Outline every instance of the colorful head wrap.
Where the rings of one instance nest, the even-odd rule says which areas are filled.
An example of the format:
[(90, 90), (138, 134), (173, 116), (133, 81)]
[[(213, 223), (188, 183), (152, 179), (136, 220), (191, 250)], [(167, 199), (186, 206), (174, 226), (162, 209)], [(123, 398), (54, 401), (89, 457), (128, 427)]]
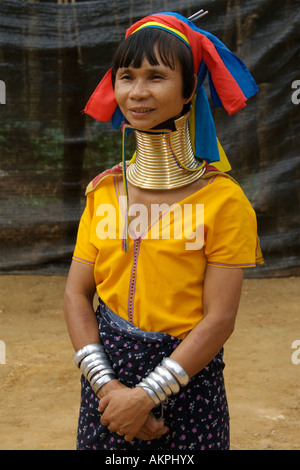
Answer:
[[(198, 78), (198, 83), (195, 95), (192, 102), (192, 109), (190, 115), (190, 125), (192, 142), (194, 147), (195, 156), (208, 162), (219, 162), (222, 158), (222, 148), (219, 143), (216, 134), (215, 127), (206, 93), (203, 86), (204, 78), (208, 75), (212, 104), (216, 107), (222, 107), (231, 115), (245, 107), (248, 99), (257, 93), (258, 89), (253, 78), (243, 62), (236, 56), (218, 39), (213, 35), (196, 27), (193, 22), (179, 14), (171, 12), (164, 12), (147, 16), (134, 24), (127, 30), (125, 38), (144, 28), (157, 28), (167, 31), (182, 40), (189, 48), (193, 56), (194, 70)], [(114, 128), (120, 128), (123, 117), (116, 101), (111, 78), (111, 70), (109, 70), (99, 84), (85, 107), (84, 111), (95, 119), (101, 121), (111, 121)]]

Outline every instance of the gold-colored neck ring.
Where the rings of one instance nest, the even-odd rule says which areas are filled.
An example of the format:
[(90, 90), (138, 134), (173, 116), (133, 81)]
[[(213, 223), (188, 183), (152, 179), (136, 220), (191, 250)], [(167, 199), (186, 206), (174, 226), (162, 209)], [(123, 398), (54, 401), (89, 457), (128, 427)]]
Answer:
[(136, 140), (136, 159), (127, 169), (127, 179), (132, 185), (147, 189), (171, 189), (181, 187), (190, 184), (200, 178), (204, 172), (204, 162), (197, 161), (194, 154), (190, 138), (188, 120), (188, 114), (186, 114), (175, 121), (175, 126), (176, 130), (172, 131), (167, 129), (154, 130), (145, 132), (134, 129)]

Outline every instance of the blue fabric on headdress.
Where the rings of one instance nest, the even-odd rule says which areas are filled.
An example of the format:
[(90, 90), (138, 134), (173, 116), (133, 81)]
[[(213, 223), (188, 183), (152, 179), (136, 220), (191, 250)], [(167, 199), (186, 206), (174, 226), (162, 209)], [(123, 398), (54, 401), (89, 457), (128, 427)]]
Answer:
[(115, 129), (119, 129), (123, 120), (124, 120), (124, 117), (119, 107), (120, 106), (117, 106), (113, 114), (112, 119), (112, 127)]
[(195, 132), (194, 151), (197, 158), (203, 159), (209, 163), (220, 161), (219, 148), (218, 148), (216, 131), (209, 104), (206, 93), (203, 86), (201, 86), (197, 93), (195, 104)]

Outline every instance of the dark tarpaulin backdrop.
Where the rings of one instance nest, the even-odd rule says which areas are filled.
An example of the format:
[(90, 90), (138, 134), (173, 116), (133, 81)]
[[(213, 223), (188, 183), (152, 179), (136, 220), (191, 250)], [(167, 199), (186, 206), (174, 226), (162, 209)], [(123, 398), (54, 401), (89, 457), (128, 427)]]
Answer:
[(187, 17), (202, 8), (209, 10), (209, 15), (198, 21), (197, 26), (216, 35), (247, 64), (260, 89), (259, 94), (250, 100), (243, 111), (229, 118), (224, 110), (213, 110), (218, 135), (234, 168), (230, 174), (238, 180), (256, 210), (260, 237), (266, 265), (246, 272), (246, 276), (259, 277), (299, 274), (299, 100), (300, 96), (299, 33), (300, 0), (258, 0), (173, 1), (164, 0), (72, 1), (2, 0), (0, 4), (0, 250), (0, 273), (28, 272), (35, 273), (63, 273), (68, 269), (76, 237), (78, 223), (85, 203), (84, 192), (86, 184), (104, 169), (121, 160), (121, 143), (120, 132), (111, 130), (110, 124), (97, 122), (81, 113), (90, 95), (110, 65), (112, 54), (124, 36), (126, 28), (143, 16), (160, 11), (177, 11)]

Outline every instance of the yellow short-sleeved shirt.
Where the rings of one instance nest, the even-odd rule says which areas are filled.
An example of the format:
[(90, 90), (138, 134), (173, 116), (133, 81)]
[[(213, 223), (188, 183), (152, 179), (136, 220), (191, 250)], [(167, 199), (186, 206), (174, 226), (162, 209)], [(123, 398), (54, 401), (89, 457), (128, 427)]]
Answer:
[(259, 250), (255, 212), (239, 185), (223, 174), (212, 177), (206, 186), (170, 208), (162, 207), (163, 211), (155, 214), (149, 227), (143, 223), (139, 213), (129, 228), (130, 235), (127, 254), (122, 249), (126, 214), (124, 202), (118, 193), (116, 181), (117, 176), (109, 176), (104, 179), (87, 196), (86, 206), (80, 222), (73, 259), (93, 266), (98, 295), (110, 309), (123, 318), (130, 321), (139, 328), (146, 331), (161, 331), (182, 339), (203, 318), (202, 303), (203, 282), (207, 265), (229, 268), (254, 267), (258, 261)]

